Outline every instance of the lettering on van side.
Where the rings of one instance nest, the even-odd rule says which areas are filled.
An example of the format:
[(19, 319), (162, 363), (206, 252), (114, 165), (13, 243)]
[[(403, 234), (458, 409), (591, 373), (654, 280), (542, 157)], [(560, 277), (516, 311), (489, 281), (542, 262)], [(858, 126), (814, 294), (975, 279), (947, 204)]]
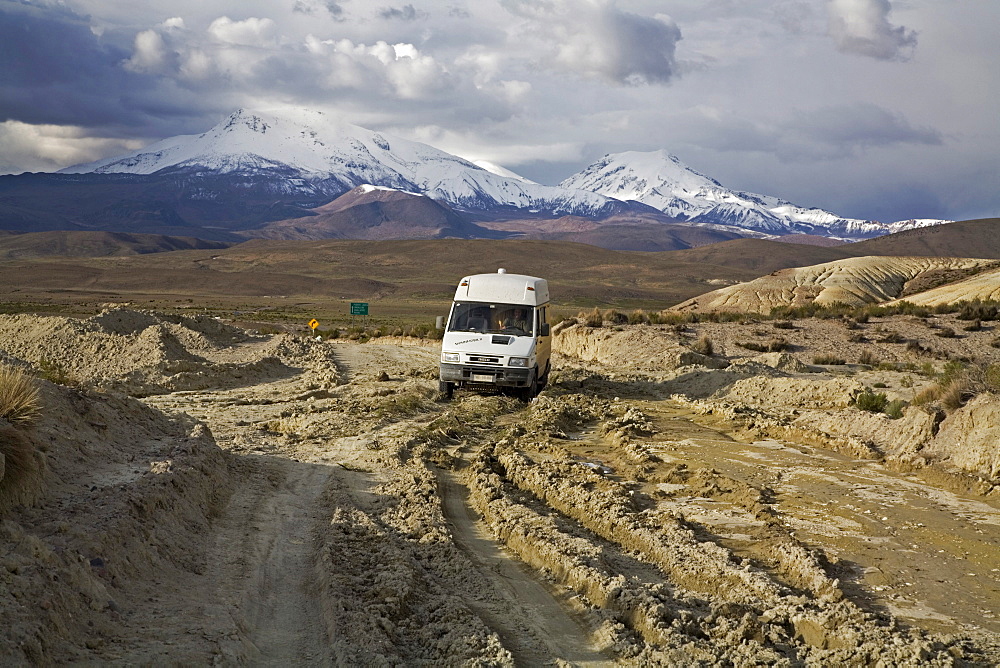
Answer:
[(463, 345), (465, 344), (478, 342), (482, 340), (481, 338), (477, 338), (473, 339), (470, 339), (457, 342), (455, 342), (450, 345)]

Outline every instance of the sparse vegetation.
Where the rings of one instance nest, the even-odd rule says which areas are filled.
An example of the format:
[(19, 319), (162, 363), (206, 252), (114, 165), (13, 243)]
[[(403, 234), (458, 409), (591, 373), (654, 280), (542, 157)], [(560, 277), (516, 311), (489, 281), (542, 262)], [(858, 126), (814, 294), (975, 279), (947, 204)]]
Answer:
[(858, 363), (864, 365), (872, 366), (876, 366), (879, 362), (876, 356), (871, 351), (866, 349), (861, 352), (859, 356)]
[(787, 340), (782, 337), (776, 337), (764, 344), (751, 341), (739, 342), (738, 345), (747, 349), (759, 352), (779, 352), (785, 350), (789, 347)]
[(65, 385), (75, 384), (75, 380), (65, 367), (58, 362), (47, 359), (41, 359), (38, 363), (39, 376), (45, 380), (56, 384)]
[(902, 400), (896, 399), (889, 402), (886, 406), (883, 411), (886, 415), (892, 419), (900, 419), (903, 415), (903, 410), (907, 404)]
[(714, 345), (711, 339), (706, 335), (702, 335), (694, 342), (691, 345), (692, 350), (706, 356), (711, 356), (714, 351)]
[(906, 343), (908, 340), (897, 332), (888, 332), (879, 342), (886, 343), (891, 343), (895, 344)]
[(956, 338), (957, 336), (956, 332), (950, 327), (943, 327), (936, 331), (934, 335), (944, 338)]
[(26, 425), (30, 424), (39, 418), (41, 413), (41, 405), (38, 387), (35, 380), (23, 370), (6, 364), (0, 364), (0, 417), (13, 424), (20, 425)]
[(867, 388), (864, 391), (855, 396), (854, 401), (857, 408), (870, 412), (879, 413), (883, 412), (889, 403), (885, 393), (876, 393)]
[(844, 359), (832, 354), (820, 354), (813, 357), (813, 363), (819, 365), (843, 365), (847, 363)]

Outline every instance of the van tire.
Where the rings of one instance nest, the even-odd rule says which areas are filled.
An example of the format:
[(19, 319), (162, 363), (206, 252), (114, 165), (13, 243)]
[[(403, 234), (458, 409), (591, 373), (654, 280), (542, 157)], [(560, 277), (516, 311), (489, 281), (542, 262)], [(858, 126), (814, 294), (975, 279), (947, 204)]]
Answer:
[(439, 390), (444, 398), (450, 400), (453, 396), (455, 384), (450, 382), (440, 381), (439, 384)]
[(549, 374), (551, 370), (551, 363), (548, 363), (546, 369), (545, 373), (538, 379), (538, 392), (542, 391), (547, 386), (549, 378)]
[(540, 391), (538, 380), (538, 370), (536, 366), (531, 372), (528, 383), (520, 392), (520, 398), (526, 402), (530, 402)]

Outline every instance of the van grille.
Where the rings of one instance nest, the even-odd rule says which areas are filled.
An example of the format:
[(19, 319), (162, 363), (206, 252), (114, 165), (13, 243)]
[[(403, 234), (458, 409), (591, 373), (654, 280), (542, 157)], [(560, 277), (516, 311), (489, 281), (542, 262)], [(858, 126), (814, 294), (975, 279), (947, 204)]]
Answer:
[(492, 364), (498, 364), (500, 360), (500, 357), (477, 356), (470, 355), (467, 360), (471, 363)]

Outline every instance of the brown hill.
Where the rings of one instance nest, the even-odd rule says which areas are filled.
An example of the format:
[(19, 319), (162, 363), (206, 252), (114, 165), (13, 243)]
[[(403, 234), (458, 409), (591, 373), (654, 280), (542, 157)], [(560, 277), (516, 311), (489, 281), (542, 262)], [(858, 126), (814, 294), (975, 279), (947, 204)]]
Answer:
[(22, 259), (55, 256), (87, 257), (122, 256), (197, 249), (219, 249), (229, 247), (228, 243), (203, 240), (191, 237), (177, 237), (154, 234), (138, 234), (97, 231), (48, 231), (21, 234), (9, 233), (0, 235), (0, 259)]
[(675, 309), (687, 311), (723, 311), (761, 313), (769, 313), (773, 308), (787, 306), (797, 307), (813, 303), (827, 306), (838, 303), (856, 306), (886, 302), (902, 296), (908, 284), (928, 276), (939, 277), (944, 272), (971, 273), (994, 267), (997, 263), (981, 259), (875, 256), (850, 258), (811, 266), (784, 269), (748, 282), (730, 286), (701, 295), (677, 305)]
[(947, 257), (968, 257), (1000, 259), (1000, 218), (982, 219), (956, 222), (925, 228), (910, 230), (847, 245), (842, 247), (853, 255), (922, 256)]
[(850, 257), (853, 253), (846, 251), (850, 246), (827, 247), (810, 245), (784, 243), (780, 241), (757, 239), (737, 239), (692, 249), (677, 251), (674, 255), (678, 261), (723, 266), (754, 272), (758, 275), (770, 273), (779, 269), (823, 263)]
[(315, 215), (272, 222), (260, 228), (239, 233), (244, 237), (293, 240), (350, 239), (385, 240), (390, 239), (475, 238), (501, 238), (507, 234), (489, 230), (467, 221), (447, 205), (425, 196), (391, 189), (364, 185), (353, 189), (329, 203), (311, 210)]

